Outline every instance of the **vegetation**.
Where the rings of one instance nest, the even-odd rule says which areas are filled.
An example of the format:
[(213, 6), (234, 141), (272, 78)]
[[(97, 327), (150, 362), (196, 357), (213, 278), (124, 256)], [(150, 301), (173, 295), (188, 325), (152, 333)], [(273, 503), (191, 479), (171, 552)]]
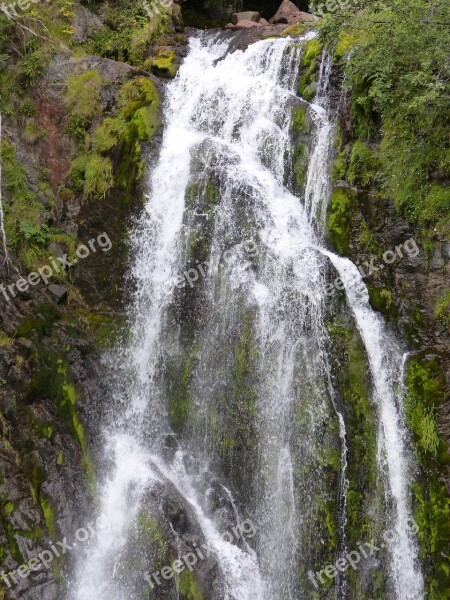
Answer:
[(431, 235), (434, 228), (441, 234), (449, 233), (450, 195), (449, 187), (450, 149), (447, 135), (450, 116), (446, 109), (449, 91), (448, 34), (450, 21), (448, 4), (437, 0), (410, 0), (407, 4), (402, 0), (391, 0), (387, 2), (361, 2), (362, 11), (347, 11), (325, 16), (321, 25), (321, 40), (334, 50), (335, 60), (345, 60), (351, 99), (353, 134), (356, 139), (353, 147), (349, 178), (359, 185), (371, 185), (380, 177), (382, 191), (393, 198), (398, 209), (404, 216), (417, 223)]

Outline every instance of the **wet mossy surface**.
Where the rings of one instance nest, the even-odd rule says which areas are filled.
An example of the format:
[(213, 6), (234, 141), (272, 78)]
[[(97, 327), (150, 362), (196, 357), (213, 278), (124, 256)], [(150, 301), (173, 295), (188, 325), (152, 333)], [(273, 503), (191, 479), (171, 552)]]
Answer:
[(414, 436), (417, 457), (422, 469), (420, 476), (412, 486), (414, 516), (419, 528), (418, 535), (421, 558), (425, 566), (425, 572), (430, 600), (444, 600), (450, 588), (450, 567), (447, 554), (450, 535), (450, 501), (442, 478), (450, 462), (449, 444), (442, 438), (437, 425), (437, 413), (443, 405), (446, 395), (446, 379), (438, 355), (428, 355), (423, 352), (411, 358), (407, 366), (406, 379), (407, 392), (405, 403), (406, 418)]
[[(343, 415), (346, 429), (347, 459), (347, 473), (348, 485), (346, 493), (346, 542), (348, 548), (356, 548), (360, 541), (374, 539), (381, 534), (375, 525), (377, 521), (376, 515), (380, 508), (381, 491), (379, 487), (377, 458), (377, 426), (378, 418), (376, 408), (371, 399), (372, 389), (367, 358), (363, 343), (350, 316), (339, 308), (327, 324), (333, 378), (338, 392), (338, 406)], [(370, 579), (365, 583), (369, 585), (374, 598), (382, 598), (384, 586), (379, 587), (375, 572), (370, 572)], [(368, 591), (360, 589), (361, 583), (355, 572), (349, 570), (348, 577), (349, 584), (356, 594), (364, 594)], [(336, 460), (335, 466), (341, 468)]]
[(301, 64), (300, 77), (297, 91), (299, 96), (309, 102), (313, 100), (316, 92), (317, 78), (320, 62), (320, 57), (322, 50), (322, 46), (318, 39), (314, 39), (304, 43), (301, 58)]
[(352, 221), (356, 206), (356, 197), (354, 192), (348, 187), (336, 187), (333, 191), (329, 202), (326, 223), (326, 232), (328, 238), (339, 253), (343, 255), (349, 255), (350, 245), (352, 237)]

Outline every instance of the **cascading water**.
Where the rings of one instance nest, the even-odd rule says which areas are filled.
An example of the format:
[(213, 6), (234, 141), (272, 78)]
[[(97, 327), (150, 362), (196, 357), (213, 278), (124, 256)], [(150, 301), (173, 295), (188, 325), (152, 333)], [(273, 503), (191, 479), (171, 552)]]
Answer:
[[(328, 171), (334, 129), (328, 102), (331, 58), (322, 59), (317, 97), (308, 109), (314, 129), (303, 202), (288, 189), (291, 113), (302, 46), (288, 37), (255, 42), (244, 51), (227, 52), (229, 43), (213, 36), (191, 38), (189, 52), (176, 79), (168, 86), (164, 112), (166, 126), (159, 158), (150, 180), (148, 202), (132, 237), (134, 295), (129, 312), (130, 340), (105, 358), (111, 379), (110, 421), (104, 425), (105, 453), (113, 466), (100, 485), (100, 512), (108, 523), (80, 562), (70, 592), (72, 600), (122, 600), (141, 597), (134, 583), (143, 573), (128, 574), (124, 566), (134, 524), (147, 507), (148, 491), (155, 493), (166, 485), (185, 502), (214, 552), (224, 585), (218, 597), (233, 600), (293, 600), (312, 596), (306, 572), (321, 569), (323, 525), (318, 522), (335, 509), (339, 534), (334, 557), (346, 551), (346, 505), (348, 453), (344, 412), (339, 405), (333, 381), (326, 324), (328, 300), (325, 289), (332, 266), (343, 279), (348, 305), (367, 352), (373, 386), (373, 399), (379, 411), (379, 473), (386, 476), (386, 503), (393, 508), (383, 526), (392, 526), (398, 535), (391, 547), (390, 589), (398, 600), (422, 599), (422, 579), (417, 564), (417, 549), (409, 528), (408, 482), (411, 474), (396, 382), (398, 348), (368, 304), (367, 294), (354, 264), (327, 251), (321, 238), (330, 186)], [(257, 532), (254, 542), (239, 545), (221, 538), (221, 514), (237, 523), (240, 511), (251, 519)], [(338, 453), (338, 479), (329, 476), (330, 451)], [(333, 597), (348, 597), (344, 576), (336, 584)], [(181, 539), (171, 524), (179, 557)]]

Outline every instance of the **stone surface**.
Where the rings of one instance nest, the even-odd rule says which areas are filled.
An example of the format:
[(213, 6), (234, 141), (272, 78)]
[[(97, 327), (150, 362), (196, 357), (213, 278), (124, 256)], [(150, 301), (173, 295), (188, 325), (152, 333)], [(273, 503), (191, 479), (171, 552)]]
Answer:
[(82, 43), (96, 34), (99, 30), (103, 28), (103, 24), (99, 16), (91, 11), (86, 7), (77, 3), (74, 7), (74, 11), (75, 15), (72, 24), (74, 30), (73, 37), (73, 41), (76, 43)]
[(300, 23), (319, 20), (319, 18), (309, 13), (301, 11), (289, 0), (283, 0), (283, 1), (275, 15), (270, 19), (269, 23), (272, 24), (280, 24), (278, 23), (291, 24)]
[(57, 303), (62, 303), (67, 300), (68, 291), (67, 288), (61, 285), (53, 284), (48, 285), (48, 290), (53, 297)]
[(258, 22), (247, 20), (240, 20), (234, 27), (238, 29), (244, 28), (259, 27), (260, 27), (260, 24)]
[(231, 17), (231, 23), (234, 24), (238, 23), (240, 21), (252, 21), (259, 22), (260, 20), (260, 13), (255, 11), (245, 11), (243, 12), (233, 13)]

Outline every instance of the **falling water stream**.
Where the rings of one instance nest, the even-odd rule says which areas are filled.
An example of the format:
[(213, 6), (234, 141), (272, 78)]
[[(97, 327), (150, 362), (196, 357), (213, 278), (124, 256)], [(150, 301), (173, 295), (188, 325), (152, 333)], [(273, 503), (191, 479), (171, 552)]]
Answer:
[[(308, 110), (313, 128), (306, 185), (302, 199), (290, 190), (291, 110), (300, 64), (301, 44), (289, 38), (269, 39), (229, 53), (229, 40), (206, 34), (190, 38), (189, 51), (176, 79), (167, 86), (164, 108), (164, 136), (156, 166), (150, 171), (148, 200), (132, 236), (131, 280), (135, 290), (129, 309), (130, 334), (127, 341), (104, 357), (110, 380), (109, 416), (104, 425), (104, 452), (112, 468), (99, 481), (99, 511), (108, 523), (79, 561), (70, 592), (71, 600), (127, 600), (141, 597), (124, 574), (123, 562), (131, 530), (150, 490), (169, 485), (190, 507), (206, 540), (214, 550), (224, 584), (219, 596), (225, 600), (295, 600), (312, 596), (302, 563), (316, 571), (326, 565), (312, 563), (317, 542), (315, 498), (330, 498), (338, 515), (340, 547), (336, 549), (336, 557), (347, 551), (346, 528), (348, 442), (343, 411), (339, 407), (330, 365), (326, 319), (328, 299), (325, 290), (331, 269), (341, 275), (348, 307), (367, 353), (378, 421), (378, 468), (389, 510), (381, 527), (390, 527), (398, 533), (390, 548), (386, 581), (394, 599), (411, 600), (424, 597), (416, 544), (407, 524), (410, 517), (408, 486), (412, 472), (402, 418), (398, 376), (403, 351), (368, 304), (368, 295), (356, 266), (326, 249), (322, 231), (330, 190), (329, 167), (334, 128), (329, 96), (332, 60), (323, 56), (316, 97)], [(209, 501), (217, 480), (232, 521), (250, 517), (258, 534), (241, 546), (223, 539), (220, 519)], [(235, 442), (223, 433), (227, 425), (224, 415), (237, 399), (245, 403), (245, 411), (234, 417), (246, 430), (241, 439), (252, 438), (237, 468), (241, 476), (233, 482), (233, 469), (220, 466), (225, 457), (233, 457)], [(173, 388), (170, 366), (188, 354), (189, 374), (182, 380), (189, 389), (189, 410), (183, 413), (181, 423), (167, 398)], [(335, 490), (321, 478), (321, 448), (334, 434), (339, 453), (340, 474)], [(343, 577), (334, 590), (335, 598), (348, 597)], [(174, 452), (167, 453), (167, 439), (176, 439)]]

